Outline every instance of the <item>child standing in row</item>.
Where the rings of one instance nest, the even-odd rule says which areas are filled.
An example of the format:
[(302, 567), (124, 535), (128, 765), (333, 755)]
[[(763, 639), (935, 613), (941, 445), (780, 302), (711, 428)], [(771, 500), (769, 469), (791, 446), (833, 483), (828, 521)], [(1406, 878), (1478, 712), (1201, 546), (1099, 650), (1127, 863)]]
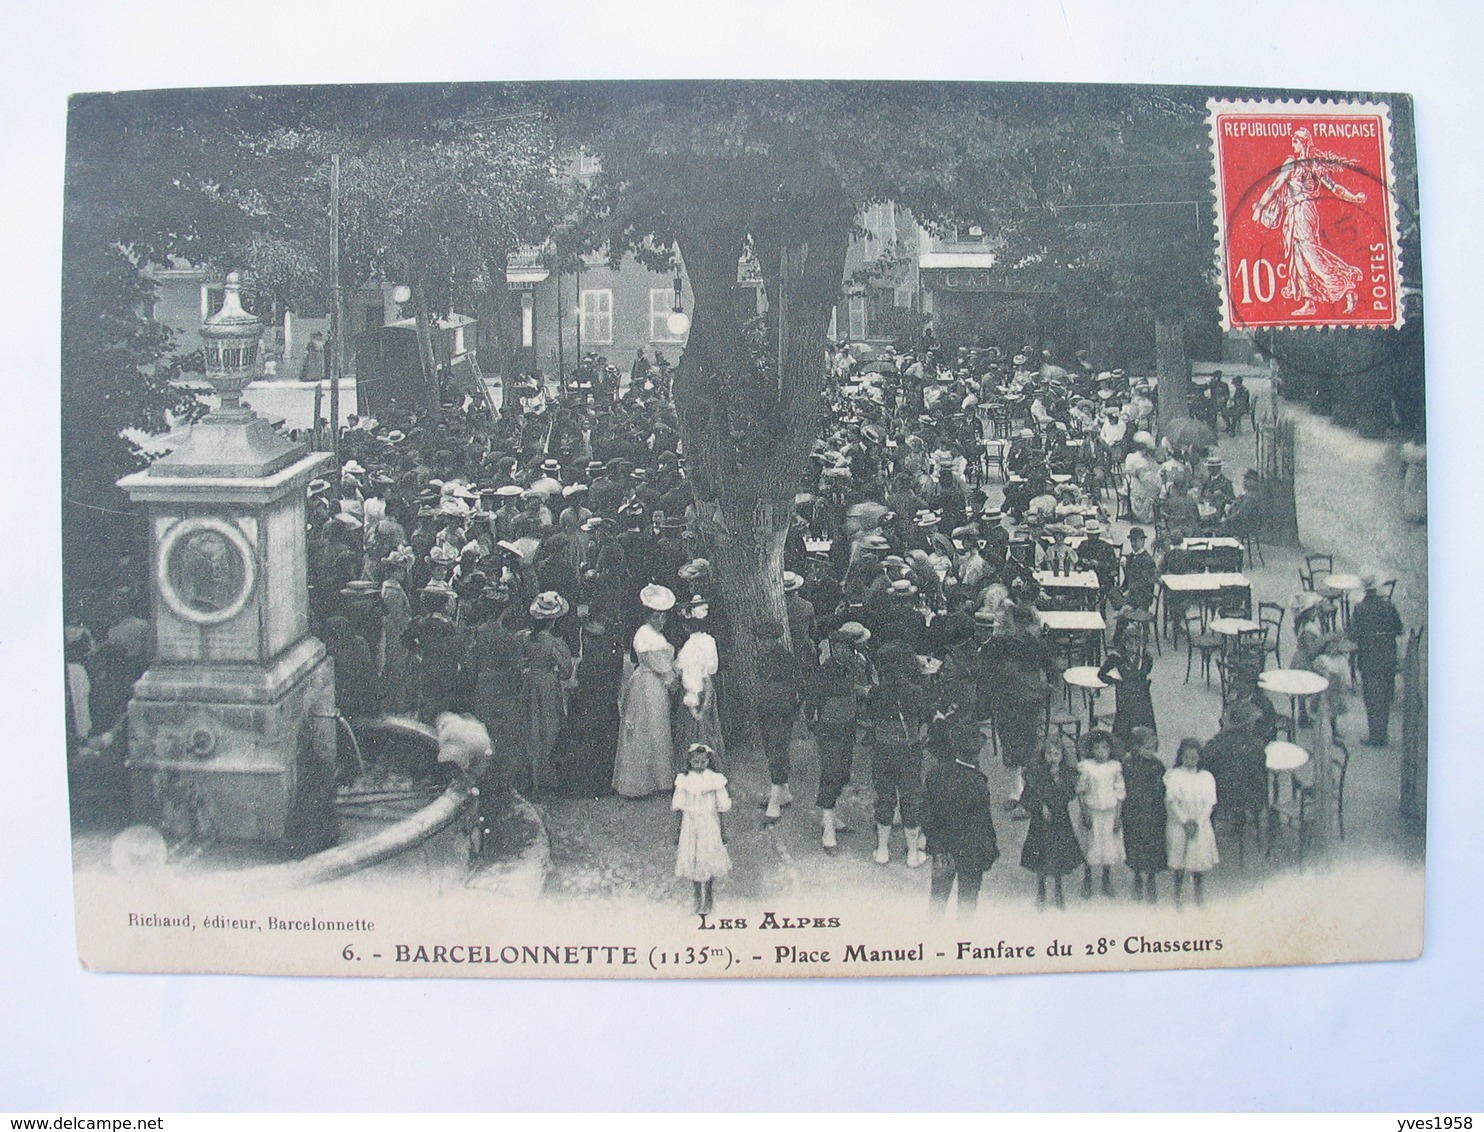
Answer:
[(1185, 873), (1191, 873), (1194, 898), (1198, 906), (1203, 902), (1202, 876), (1220, 861), (1211, 816), (1217, 800), (1216, 783), (1210, 771), (1199, 768), (1202, 745), (1198, 739), (1186, 738), (1179, 744), (1176, 766), (1166, 772), (1164, 778), (1167, 802), (1166, 840), (1169, 867), (1174, 871), (1174, 894), (1177, 907), (1182, 904), (1182, 884)]
[(733, 808), (725, 776), (711, 768), (713, 749), (702, 743), (692, 743), (687, 752), (688, 770), (676, 776), (671, 809), (679, 813), (675, 875), (692, 881), (694, 890), (694, 911), (698, 916), (712, 911), (713, 881), (730, 874), (731, 862), (726, 845), (721, 815)]
[(1137, 725), (1130, 732), (1131, 749), (1121, 762), (1126, 791), (1122, 810), (1123, 840), (1127, 862), (1134, 874), (1133, 899), (1147, 899), (1151, 904), (1157, 900), (1156, 875), (1167, 866), (1166, 839), (1165, 765), (1157, 756), (1157, 740), (1153, 730)]
[(1127, 794), (1121, 764), (1112, 758), (1113, 740), (1107, 732), (1095, 731), (1088, 738), (1086, 746), (1088, 756), (1079, 763), (1077, 790), (1082, 826), (1087, 835), (1082, 896), (1086, 900), (1092, 896), (1092, 869), (1101, 866), (1101, 890), (1104, 896), (1113, 896), (1111, 867), (1125, 862), (1121, 809)]
[(1053, 739), (1046, 744), (1042, 759), (1027, 769), (1021, 802), (1029, 818), (1029, 825), (1020, 860), (1021, 866), (1037, 874), (1037, 906), (1044, 907), (1047, 898), (1046, 885), (1048, 877), (1054, 878), (1054, 897), (1057, 908), (1065, 907), (1062, 877), (1083, 863), (1083, 854), (1071, 822), (1070, 804), (1076, 796), (1077, 774), (1067, 763), (1060, 743)]

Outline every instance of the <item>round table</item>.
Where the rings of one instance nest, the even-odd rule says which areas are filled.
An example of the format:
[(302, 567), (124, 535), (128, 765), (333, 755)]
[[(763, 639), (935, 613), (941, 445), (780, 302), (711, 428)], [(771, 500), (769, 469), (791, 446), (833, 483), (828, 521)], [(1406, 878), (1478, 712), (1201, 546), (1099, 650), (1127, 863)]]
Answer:
[(1279, 776), (1286, 773), (1290, 775), (1310, 762), (1310, 754), (1305, 748), (1290, 742), (1277, 740), (1267, 744), (1265, 748), (1265, 765), (1270, 780), (1269, 846), (1278, 818), (1279, 794)]
[(1350, 594), (1364, 589), (1364, 583), (1358, 575), (1345, 573), (1327, 575), (1318, 584), (1323, 591), (1339, 598), (1342, 627), (1348, 629), (1348, 618), (1350, 610)]
[(1096, 728), (1096, 720), (1095, 707), (1097, 698), (1101, 691), (1110, 686), (1099, 678), (1099, 667), (1087, 665), (1067, 668), (1063, 674), (1064, 683), (1069, 687), (1075, 687), (1081, 690), (1088, 705), (1090, 730)]
[(1265, 768), (1271, 773), (1289, 773), (1302, 767), (1309, 761), (1310, 756), (1308, 751), (1299, 745), (1281, 740), (1277, 740), (1267, 744), (1265, 748)]
[(1331, 686), (1328, 679), (1313, 672), (1301, 669), (1274, 669), (1261, 672), (1258, 677), (1258, 686), (1263, 690), (1286, 695), (1290, 698), (1290, 713), (1295, 731), (1297, 727), (1297, 703), (1300, 698), (1321, 694)]

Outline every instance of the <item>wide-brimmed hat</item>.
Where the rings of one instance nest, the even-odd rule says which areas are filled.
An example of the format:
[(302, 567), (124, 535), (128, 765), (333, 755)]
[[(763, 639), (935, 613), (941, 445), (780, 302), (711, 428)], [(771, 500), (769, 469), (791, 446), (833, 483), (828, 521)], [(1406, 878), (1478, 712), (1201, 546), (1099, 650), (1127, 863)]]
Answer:
[(917, 588), (908, 578), (900, 578), (891, 582), (889, 588), (890, 593), (894, 596), (903, 597), (910, 597), (918, 592)]
[(383, 439), (386, 443), (394, 445), (402, 443), (406, 440), (406, 434), (400, 430), (393, 430), (388, 432)]
[(436, 563), (447, 565), (457, 562), (460, 556), (456, 549), (446, 544), (440, 543), (433, 546), (429, 552), (430, 559)]
[(792, 592), (801, 588), (803, 584), (804, 580), (801, 576), (794, 572), (785, 570), (782, 576), (782, 587), (784, 592)]
[(579, 529), (588, 532), (594, 531), (600, 528), (608, 521), (600, 516), (592, 516), (582, 522)]
[(687, 562), (680, 567), (677, 572), (678, 577), (685, 580), (692, 581), (710, 572), (710, 562), (703, 558), (696, 558)]
[(328, 480), (321, 478), (316, 478), (311, 480), (307, 486), (307, 493), (310, 498), (329, 492), (331, 485)]
[(466, 516), (470, 513), (470, 508), (464, 499), (451, 495), (443, 498), (438, 506), (441, 514), (461, 517)]
[(872, 636), (871, 631), (857, 621), (849, 621), (842, 624), (836, 632), (846, 639), (861, 644), (868, 642)]
[(562, 496), (569, 498), (576, 495), (588, 492), (589, 489), (587, 485), (582, 483), (577, 483), (563, 487)]
[(493, 494), (498, 497), (508, 499), (518, 498), (524, 494), (524, 490), (520, 485), (514, 484), (505, 484), (493, 490)]
[(673, 608), (676, 602), (675, 594), (669, 588), (656, 584), (651, 583), (642, 588), (639, 594), (641, 605), (652, 611), (659, 612), (664, 612)]
[(403, 545), (395, 548), (385, 557), (384, 562), (393, 567), (407, 568), (412, 566), (416, 560), (415, 554), (409, 546)]
[(359, 464), (356, 460), (352, 459), (344, 464), (341, 469), (342, 474), (360, 475), (365, 473), (366, 469)]
[(884, 535), (872, 534), (864, 537), (860, 545), (863, 550), (877, 551), (890, 550), (890, 544)]
[(566, 615), (570, 608), (569, 601), (556, 591), (547, 591), (540, 594), (534, 599), (529, 608), (530, 615), (536, 620), (554, 620)]
[(341, 511), (332, 518), (351, 530), (357, 530), (362, 529), (363, 525), (362, 521), (355, 515), (348, 511)]

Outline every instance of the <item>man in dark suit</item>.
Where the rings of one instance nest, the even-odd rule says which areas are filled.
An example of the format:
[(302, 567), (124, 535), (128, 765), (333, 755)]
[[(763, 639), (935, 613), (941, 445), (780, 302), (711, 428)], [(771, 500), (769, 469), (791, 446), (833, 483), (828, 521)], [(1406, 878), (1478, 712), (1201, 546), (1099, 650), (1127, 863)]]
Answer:
[(958, 908), (961, 917), (975, 910), (984, 874), (1000, 856), (992, 818), (993, 805), (985, 775), (979, 770), (977, 759), (984, 740), (976, 726), (966, 723), (954, 727), (948, 740), (953, 759), (940, 761), (927, 776), (922, 826), (932, 863), (930, 905), (941, 915), (946, 914), (947, 902), (955, 880), (958, 884)]
[(1362, 683), (1362, 693), (1368, 719), (1368, 735), (1362, 745), (1383, 748), (1388, 742), (1389, 723), (1398, 664), (1397, 637), (1403, 630), (1399, 615), (1389, 598), (1379, 592), (1377, 575), (1367, 573), (1363, 578), (1365, 596), (1352, 612), (1349, 621), (1348, 635), (1356, 644), (1355, 661)]

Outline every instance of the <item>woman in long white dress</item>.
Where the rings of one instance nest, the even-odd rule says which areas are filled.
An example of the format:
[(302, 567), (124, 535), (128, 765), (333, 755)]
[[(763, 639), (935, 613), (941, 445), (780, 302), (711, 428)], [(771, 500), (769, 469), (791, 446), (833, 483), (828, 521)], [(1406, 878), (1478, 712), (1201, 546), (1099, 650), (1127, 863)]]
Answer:
[(1182, 901), (1182, 884), (1185, 873), (1190, 872), (1195, 902), (1203, 903), (1202, 884), (1203, 874), (1220, 862), (1211, 817), (1217, 798), (1215, 780), (1210, 771), (1198, 767), (1202, 745), (1198, 739), (1186, 738), (1179, 745), (1175, 765), (1164, 774), (1166, 797), (1166, 842), (1168, 866), (1173, 871), (1175, 900), (1178, 906)]
[(711, 764), (716, 771), (725, 772), (724, 746), (716, 699), (715, 678), (719, 670), (719, 658), (715, 639), (704, 627), (709, 610), (708, 602), (697, 595), (686, 605), (682, 613), (689, 635), (676, 656), (675, 667), (680, 679), (682, 697), (675, 710), (672, 729), (675, 749), (682, 755), (694, 744), (703, 744), (711, 749)]
[(633, 638), (634, 666), (621, 687), (619, 703), (620, 725), (612, 786), (621, 795), (632, 798), (644, 797), (672, 787), (675, 778), (674, 749), (671, 728), (671, 691), (678, 684), (674, 649), (662, 633), (667, 611), (675, 605), (675, 594), (664, 586), (648, 585), (641, 592), (641, 602), (650, 613)]
[(1153, 456), (1153, 437), (1145, 432), (1138, 432), (1134, 438), (1135, 447), (1125, 459), (1124, 472), (1128, 482), (1130, 505), (1135, 521), (1146, 523), (1153, 522), (1155, 517), (1155, 508), (1163, 486), (1161, 471)]

